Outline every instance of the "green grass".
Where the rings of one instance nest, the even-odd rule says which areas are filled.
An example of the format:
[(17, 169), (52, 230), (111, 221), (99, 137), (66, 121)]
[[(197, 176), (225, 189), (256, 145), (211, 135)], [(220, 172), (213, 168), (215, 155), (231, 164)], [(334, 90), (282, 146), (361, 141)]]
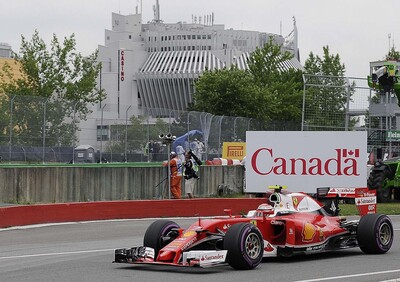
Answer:
[(158, 167), (162, 166), (163, 162), (130, 162), (126, 163), (122, 162), (114, 162), (112, 163), (77, 163), (73, 164), (61, 163), (33, 163), (29, 164), (25, 163), (1, 163), (0, 168), (13, 168), (18, 167), (18, 168), (41, 167)]
[[(377, 204), (377, 213), (385, 214), (390, 215), (399, 215), (400, 213), (400, 203), (381, 203)], [(355, 205), (353, 204), (339, 204), (340, 211), (340, 215), (346, 216), (351, 215), (357, 215), (359, 214), (357, 209)]]

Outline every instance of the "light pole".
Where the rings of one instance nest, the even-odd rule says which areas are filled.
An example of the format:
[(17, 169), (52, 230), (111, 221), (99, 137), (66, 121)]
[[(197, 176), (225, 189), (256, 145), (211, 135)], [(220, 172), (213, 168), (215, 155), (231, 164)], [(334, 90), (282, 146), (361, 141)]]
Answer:
[(233, 136), (234, 140), (232, 140), (236, 142), (237, 141), (236, 134), (236, 122), (237, 118), (238, 118), (240, 117), (235, 117), (233, 125)]
[(103, 118), (104, 108), (105, 108), (107, 104), (103, 104), (105, 105), (101, 108), (101, 121), (100, 136), (101, 134), (100, 139), (100, 158), (99, 162), (102, 163), (102, 153), (103, 137)]
[(133, 106), (131, 105), (127, 108), (126, 112), (126, 116), (125, 131), (125, 162), (127, 162), (127, 134), (128, 118), (128, 113), (129, 109)]
[(76, 114), (76, 107), (79, 102), (78, 100), (74, 105), (73, 111), (74, 109), (73, 116), (73, 151), (72, 164), (74, 164), (75, 158), (75, 151), (76, 143), (75, 145), (76, 131), (76, 122), (75, 118)]
[(11, 164), (12, 148), (12, 133), (13, 129), (12, 126), (13, 118), (12, 120), (13, 114), (13, 103), (16, 96), (14, 96), (11, 98), (10, 105), (10, 131), (9, 136), (10, 134), (9, 141), (9, 161)]
[(224, 117), (225, 116), (221, 116), (220, 120), (219, 121), (219, 140), (218, 147), (219, 145), (218, 150), (218, 157), (221, 157), (221, 132), (222, 121)]
[(167, 159), (168, 157), (167, 166), (167, 171), (168, 177), (167, 175), (168, 183), (168, 197), (170, 200), (171, 196), (171, 182), (170, 184), (171, 178), (171, 171), (170, 162), (171, 144), (175, 141), (176, 137), (177, 136), (172, 136), (170, 133), (166, 134), (161, 133), (159, 136), (159, 138), (163, 141), (161, 142), (167, 146)]
[(49, 99), (46, 99), (43, 104), (43, 131), (42, 150), (42, 162), (44, 165), (45, 159), (45, 142), (46, 132), (45, 134), (46, 128), (46, 108), (47, 100)]

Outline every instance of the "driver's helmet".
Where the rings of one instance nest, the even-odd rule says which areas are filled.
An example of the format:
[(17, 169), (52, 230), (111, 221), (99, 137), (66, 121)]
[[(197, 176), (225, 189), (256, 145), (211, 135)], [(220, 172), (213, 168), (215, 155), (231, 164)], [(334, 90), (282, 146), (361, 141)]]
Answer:
[(272, 205), (266, 203), (262, 203), (264, 204), (259, 205), (257, 209), (257, 212), (263, 212), (269, 214), (270, 214), (274, 213), (274, 209)]

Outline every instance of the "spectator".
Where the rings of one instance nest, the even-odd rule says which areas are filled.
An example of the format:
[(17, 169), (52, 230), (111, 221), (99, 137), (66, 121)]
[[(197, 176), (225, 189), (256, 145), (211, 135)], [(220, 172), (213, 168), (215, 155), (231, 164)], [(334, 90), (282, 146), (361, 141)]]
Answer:
[(153, 160), (154, 146), (154, 142), (155, 141), (151, 140), (146, 144), (145, 149), (145, 154), (146, 154), (148, 158), (148, 162), (151, 162)]
[(191, 143), (190, 141), (190, 150), (192, 153), (193, 154), (197, 156), (195, 157), (199, 157), (198, 150), (198, 141), (196, 137)]
[(176, 147), (176, 152), (179, 158), (182, 162), (183, 163), (185, 159), (185, 151), (183, 147), (184, 146), (179, 145), (177, 146)]
[[(176, 199), (180, 199), (181, 197), (181, 192), (182, 172), (182, 161), (180, 160), (175, 152), (171, 152), (170, 157), (170, 163), (169, 161), (171, 177), (170, 180), (170, 189), (172, 196)], [(168, 165), (168, 163), (165, 164)]]
[(184, 168), (183, 174), (185, 179), (185, 192), (188, 196), (189, 198), (193, 198), (194, 196), (193, 195), (195, 183), (198, 178), (198, 167), (203, 164), (202, 163), (199, 159), (192, 151), (188, 151), (185, 155), (185, 160), (183, 164)]
[(202, 139), (197, 141), (197, 155), (202, 162), (205, 158), (205, 145), (203, 141), (202, 140)]

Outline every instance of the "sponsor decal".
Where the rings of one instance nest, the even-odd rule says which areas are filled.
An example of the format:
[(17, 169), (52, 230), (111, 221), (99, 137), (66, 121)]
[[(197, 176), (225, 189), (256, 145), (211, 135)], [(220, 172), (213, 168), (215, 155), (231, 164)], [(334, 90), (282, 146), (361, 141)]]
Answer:
[(182, 250), (186, 250), (187, 249), (192, 245), (193, 245), (193, 243), (197, 241), (197, 237), (194, 237), (191, 239), (186, 243), (182, 246)]
[(363, 197), (361, 198), (357, 198), (356, 203), (358, 205), (365, 205), (376, 204), (376, 197)]
[(124, 68), (124, 50), (120, 50), (120, 80), (123, 81), (124, 81), (124, 73), (125, 75)]
[(154, 256), (155, 252), (153, 248), (146, 247), (144, 255), (145, 259), (146, 257), (154, 259)]
[(330, 188), (328, 194), (329, 195), (338, 195), (340, 197), (347, 197), (345, 196), (351, 197), (355, 197), (355, 188)]
[(201, 267), (205, 267), (210, 266), (221, 263), (224, 263), (226, 259), (227, 252), (226, 250), (222, 250), (220, 251), (195, 251), (183, 252), (183, 256), (182, 259), (183, 265), (198, 265)]
[(310, 252), (315, 251), (320, 251), (324, 249), (326, 247), (327, 243), (328, 242), (321, 244), (320, 245), (312, 246), (306, 248), (306, 251)]
[(231, 226), (231, 224), (224, 224), (223, 229), (224, 230), (226, 230), (230, 228)]
[(256, 226), (257, 226), (257, 220), (251, 220), (250, 223)]
[[(359, 149), (352, 150), (344, 149), (335, 149), (335, 154), (332, 158), (324, 159), (319, 157), (301, 158), (289, 158), (274, 156), (273, 149), (271, 148), (260, 148), (255, 151), (251, 158), (251, 165), (253, 170), (256, 174), (265, 176), (268, 175), (284, 175), (321, 176), (325, 175), (334, 176), (359, 176), (360, 174), (357, 162), (360, 156)], [(266, 169), (262, 170), (259, 168), (258, 163), (271, 164)]]
[(269, 252), (273, 252), (275, 250), (272, 245), (268, 242), (264, 245), (264, 251)]
[(285, 224), (284, 221), (274, 220), (272, 220), (271, 223), (271, 225), (284, 225)]
[(305, 223), (303, 226), (302, 237), (303, 235), (303, 241), (308, 242), (308, 241), (312, 241), (316, 232), (314, 225), (310, 223)]
[(223, 142), (222, 154), (222, 158), (227, 159), (232, 159), (243, 160), (244, 157), (246, 153), (246, 143), (244, 142)]
[(228, 146), (227, 151), (227, 157), (230, 158), (242, 157), (243, 159), (244, 153), (243, 146)]
[(188, 237), (196, 235), (196, 232), (192, 230), (188, 231), (186, 231), (183, 235), (183, 237)]
[[(295, 210), (298, 210), (299, 203), (303, 200), (305, 196), (293, 196), (292, 198), (293, 206)], [(302, 210), (307, 210), (307, 208), (303, 208)]]
[(355, 204), (361, 216), (366, 215), (364, 214), (376, 213), (376, 202), (377, 204), (376, 197), (376, 190), (369, 190), (369, 188), (356, 188)]
[(219, 260), (225, 260), (225, 256), (224, 254), (208, 255), (206, 254), (202, 256), (200, 260), (202, 261)]

